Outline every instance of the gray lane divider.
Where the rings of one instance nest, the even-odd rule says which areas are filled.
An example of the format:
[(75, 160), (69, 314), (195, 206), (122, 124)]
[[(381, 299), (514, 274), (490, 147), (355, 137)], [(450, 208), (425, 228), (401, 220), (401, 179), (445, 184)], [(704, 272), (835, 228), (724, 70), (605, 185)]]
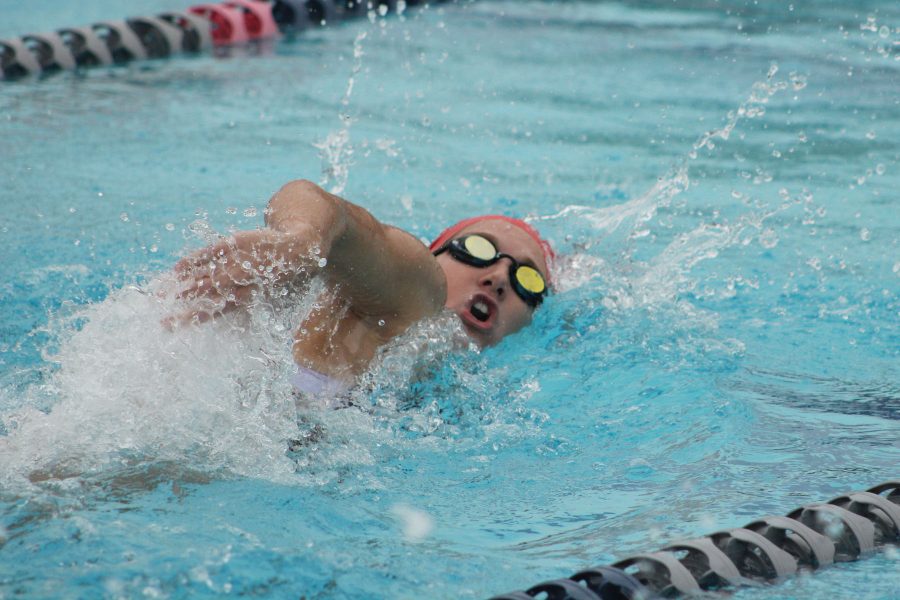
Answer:
[(886, 491), (890, 492), (887, 499), (895, 504), (900, 505), (900, 481), (889, 481), (870, 488), (868, 492), (878, 495), (882, 495)]
[(544, 595), (547, 600), (600, 600), (597, 595), (588, 589), (571, 580), (561, 579), (542, 583), (532, 587), (526, 593), (527, 598), (532, 599), (537, 596)]
[(147, 58), (148, 54), (135, 33), (128, 25), (126, 21), (104, 21), (93, 25), (93, 28), (105, 42), (110, 50), (114, 63), (120, 64), (134, 60), (143, 60)]
[[(296, 32), (348, 19), (377, 15), (395, 14), (401, 6), (397, 0), (246, 0), (225, 0), (219, 3), (202, 3), (190, 7), (184, 12), (166, 12), (154, 17), (140, 16), (118, 21), (104, 21), (87, 26), (62, 28), (56, 32), (27, 35), (0, 41), (0, 79), (10, 80), (90, 66), (119, 65), (138, 60), (165, 58), (180, 52), (196, 52), (215, 46), (239, 45), (278, 38), (283, 32)], [(410, 7), (442, 3), (448, 0), (407, 0), (403, 6)]]
[(798, 566), (796, 559), (763, 536), (753, 531), (742, 528), (736, 528), (709, 536), (718, 547), (727, 555), (744, 577), (762, 582), (780, 579), (797, 572)]
[(337, 19), (340, 12), (335, 4), (328, 0), (277, 0), (273, 6), (273, 17), (281, 30), (294, 31), (325, 25)]
[(19, 37), (6, 40), (0, 40), (0, 75), (9, 79), (38, 74), (41, 72), (41, 66), (37, 59)]
[[(896, 505), (879, 495), (868, 492), (859, 492), (831, 499), (828, 504), (839, 506), (872, 522), (876, 528), (876, 534), (881, 537), (886, 537), (890, 539), (900, 537), (900, 506)], [(880, 542), (876, 540), (876, 546)]]
[(767, 538), (777, 546), (786, 550), (796, 559), (801, 567), (816, 568), (834, 563), (835, 548), (829, 538), (820, 534), (798, 521), (787, 517), (773, 516), (755, 521), (745, 526), (745, 528), (760, 534)]
[(786, 516), (771, 516), (758, 519), (742, 527), (718, 532), (701, 538), (673, 543), (659, 552), (640, 554), (625, 558), (609, 566), (598, 566), (580, 571), (568, 578), (552, 580), (527, 589), (494, 596), (491, 600), (643, 600), (705, 594), (747, 586), (777, 582), (800, 571), (813, 571), (836, 562), (853, 561), (866, 556), (882, 545), (900, 543), (900, 480), (893, 480), (874, 486), (866, 491), (843, 494), (825, 503), (813, 503), (792, 511)]
[(612, 566), (624, 571), (655, 590), (657, 594), (664, 596), (699, 593), (702, 589), (691, 573), (672, 553), (661, 552), (646, 554), (639, 554), (616, 562)]
[(829, 537), (835, 546), (835, 562), (844, 562), (853, 561), (873, 551), (875, 546), (875, 527), (870, 521), (840, 507), (828, 504), (813, 504), (798, 509), (787, 515), (804, 523), (819, 533)]
[[(649, 598), (651, 593), (643, 584), (630, 574), (610, 566), (600, 566), (575, 573), (570, 579), (575, 582), (585, 586), (602, 599), (629, 600)], [(532, 598), (526, 594), (526, 599)]]
[(93, 66), (110, 65), (114, 62), (108, 47), (93, 29), (85, 27), (67, 28), (58, 31), (69, 48), (78, 66)]
[(159, 18), (166, 22), (183, 30), (182, 50), (186, 52), (197, 52), (213, 47), (211, 28), (211, 24), (207, 19), (191, 13), (177, 12), (167, 12), (159, 15)]
[(36, 58), (43, 72), (49, 72), (74, 69), (76, 65), (74, 57), (60, 35), (54, 32), (23, 35), (22, 40)]
[(153, 17), (136, 17), (125, 20), (134, 32), (141, 44), (145, 48), (148, 58), (164, 58), (183, 50), (183, 30), (162, 19)]
[(708, 538), (694, 539), (678, 542), (663, 549), (664, 552), (671, 552), (678, 556), (678, 552), (686, 552), (685, 556), (679, 557), (679, 561), (689, 570), (699, 585), (704, 589), (732, 586), (747, 585), (747, 580), (725, 553)]

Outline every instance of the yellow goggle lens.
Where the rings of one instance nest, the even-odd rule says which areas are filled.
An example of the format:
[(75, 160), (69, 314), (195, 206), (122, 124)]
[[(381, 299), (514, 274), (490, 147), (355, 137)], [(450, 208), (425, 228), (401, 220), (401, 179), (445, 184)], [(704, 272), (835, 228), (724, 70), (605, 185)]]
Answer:
[(516, 279), (521, 287), (530, 292), (536, 294), (544, 293), (545, 288), (545, 283), (544, 279), (536, 269), (526, 266), (520, 266), (516, 272)]
[(480, 236), (475, 235), (465, 238), (465, 249), (469, 254), (478, 259), (488, 261), (494, 258), (498, 252), (496, 248), (489, 240)]

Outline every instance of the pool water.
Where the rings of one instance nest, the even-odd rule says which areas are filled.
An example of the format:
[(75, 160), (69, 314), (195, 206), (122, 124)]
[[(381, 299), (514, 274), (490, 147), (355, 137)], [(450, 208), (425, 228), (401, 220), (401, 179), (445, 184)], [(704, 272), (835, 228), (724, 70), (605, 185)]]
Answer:
[[(894, 2), (563, 2), (483, 0), (408, 11), (403, 17), (357, 21), (221, 56), (186, 57), (0, 85), (0, 598), (266, 597), (281, 598), (483, 598), (790, 509), (900, 476), (900, 169), (900, 7)], [(307, 411), (298, 422), (289, 386), (291, 329), (313, 300), (297, 293), (201, 328), (169, 333), (158, 325), (173, 305), (157, 294), (176, 258), (223, 233), (260, 226), (266, 201), (284, 182), (311, 178), (427, 241), (452, 221), (484, 211), (529, 216), (558, 249), (557, 290), (523, 332), (484, 352), (458, 349), (458, 329), (451, 318), (425, 323), (385, 352), (355, 394), (355, 408)], [(870, 559), (736, 594), (740, 598), (898, 598), (900, 553), (891, 548)], [(38, 11), (7, 2), (0, 37), (188, 7), (165, 0), (94, 1), (84, 6), (54, 0)], [(315, 423), (325, 434), (290, 452), (285, 441), (309, 435)]]

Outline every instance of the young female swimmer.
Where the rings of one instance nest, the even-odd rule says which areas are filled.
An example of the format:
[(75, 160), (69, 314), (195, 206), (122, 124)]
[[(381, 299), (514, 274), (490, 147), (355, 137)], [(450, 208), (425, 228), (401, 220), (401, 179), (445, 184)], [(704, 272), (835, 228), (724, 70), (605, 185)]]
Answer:
[(202, 321), (248, 303), (254, 294), (266, 292), (260, 288), (271, 284), (302, 283), (321, 273), (328, 288), (296, 333), (292, 352), (299, 369), (292, 383), (304, 393), (340, 392), (349, 388), (374, 357), (378, 348), (408, 329), (414, 323), (448, 308), (458, 315), (467, 334), (480, 346), (491, 346), (530, 323), (534, 311), (548, 292), (549, 266), (554, 256), (551, 248), (532, 227), (518, 219), (494, 215), (469, 218), (445, 230), (428, 248), (406, 231), (380, 223), (364, 209), (301, 179), (284, 185), (269, 201), (264, 229), (241, 232), (181, 259), (174, 269), (182, 284), (179, 295), (193, 307), (170, 323)]

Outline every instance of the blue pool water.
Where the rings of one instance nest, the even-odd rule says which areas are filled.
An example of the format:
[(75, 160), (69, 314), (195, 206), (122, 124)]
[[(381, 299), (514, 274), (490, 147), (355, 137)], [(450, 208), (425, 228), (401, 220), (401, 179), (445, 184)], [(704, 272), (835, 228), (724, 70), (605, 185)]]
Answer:
[[(900, 53), (900, 9), (895, 2), (572, 2), (483, 0), (409, 12), (403, 19), (362, 20), (224, 57), (189, 57), (0, 85), (0, 598), (160, 598), (250, 596), (281, 598), (482, 598), (748, 521), (900, 476), (900, 210)], [(254, 308), (248, 316), (173, 335), (158, 326), (168, 304), (152, 293), (177, 257), (217, 235), (262, 224), (261, 209), (280, 184), (297, 177), (313, 179), (426, 240), (460, 217), (488, 211), (531, 216), (561, 254), (558, 292), (538, 311), (533, 327), (484, 352), (451, 352), (454, 324), (440, 319), (413, 332), (373, 366), (357, 408), (311, 414), (327, 434), (297, 453), (287, 453), (285, 442), (310, 428), (296, 420), (287, 382), (290, 332), (308, 297)], [(900, 554), (894, 548), (869, 559), (737, 594), (737, 598), (898, 598)], [(56, 0), (34, 7), (4, 1), (0, 37), (187, 7), (177, 0), (107, 0), (76, 4)]]

